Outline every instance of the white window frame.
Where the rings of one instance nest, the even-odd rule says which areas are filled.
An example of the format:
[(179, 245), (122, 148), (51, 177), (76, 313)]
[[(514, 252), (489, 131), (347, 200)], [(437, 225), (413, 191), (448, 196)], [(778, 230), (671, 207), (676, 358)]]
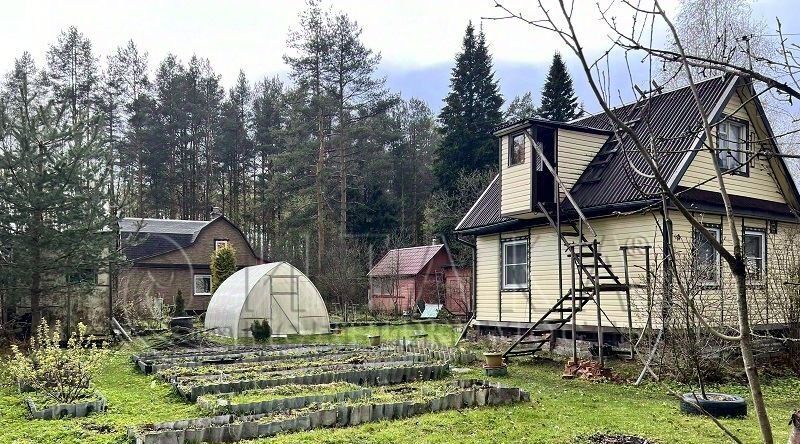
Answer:
[[(502, 241), (502, 248), (501, 262), (502, 272), (502, 290), (524, 290), (529, 288), (529, 270), (530, 270), (528, 262), (529, 257), (528, 244), (528, 239), (517, 239), (519, 240)], [(524, 262), (511, 264), (506, 261), (508, 248), (509, 246), (525, 245), (526, 254), (524, 256)], [(507, 280), (508, 276), (507, 269), (508, 266), (518, 266), (523, 264), (525, 267), (525, 283), (520, 284), (516, 283), (508, 283)]]
[[(194, 274), (193, 277), (193, 295), (198, 296), (211, 296), (211, 274)], [(204, 279), (207, 278), (209, 283), (209, 292), (197, 292), (197, 284), (198, 278)]]
[(230, 241), (227, 239), (215, 239), (214, 242), (214, 251), (216, 251), (226, 246), (230, 245)]
[[(748, 126), (746, 123), (728, 119), (721, 122), (717, 125), (717, 161), (723, 171), (731, 171), (739, 173), (746, 174), (747, 146), (747, 136)], [(732, 128), (735, 127), (739, 129), (739, 138), (735, 140), (731, 137)]]
[(765, 276), (766, 266), (766, 232), (749, 229), (745, 229), (744, 236), (742, 240), (744, 245), (746, 245), (745, 238), (747, 236), (756, 236), (760, 238), (760, 257), (753, 256), (754, 259), (758, 259), (760, 263), (757, 274), (758, 278), (754, 278), (751, 272), (750, 265), (751, 257), (743, 246), (744, 253), (748, 268), (747, 275), (750, 280), (757, 283), (763, 282)]
[[(714, 253), (713, 264), (714, 264), (715, 276), (716, 276), (714, 280), (705, 280), (701, 282), (702, 285), (709, 286), (718, 286), (720, 282), (721, 274), (721, 257), (718, 251), (712, 247), (711, 247)], [(710, 232), (714, 233), (715, 237), (718, 242), (722, 242), (721, 235), (721, 228), (717, 227), (706, 226), (705, 228)], [(707, 240), (703, 236), (699, 231), (695, 230), (695, 236), (697, 236), (703, 240)]]

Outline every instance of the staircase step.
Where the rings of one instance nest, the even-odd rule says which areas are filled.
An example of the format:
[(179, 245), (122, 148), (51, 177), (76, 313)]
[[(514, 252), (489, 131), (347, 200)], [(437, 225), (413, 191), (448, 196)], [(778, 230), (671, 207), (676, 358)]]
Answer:
[(589, 296), (578, 296), (574, 297), (570, 294), (567, 294), (561, 299), (565, 302), (572, 301), (570, 300), (575, 299), (576, 301), (585, 300), (590, 300), (593, 298)]
[[(570, 313), (572, 312), (572, 308), (571, 307), (569, 308), (562, 308), (554, 309), (553, 312), (560, 313)], [(577, 305), (575, 310), (577, 312), (575, 313), (583, 311), (581, 310), (583, 309), (578, 306)]]
[(504, 357), (517, 356), (532, 355), (536, 353), (541, 350), (541, 347), (536, 347), (536, 348), (513, 350), (509, 351), (504, 354)]
[[(582, 257), (601, 257), (603, 253), (587, 252), (580, 252), (575, 254), (575, 256)], [(572, 254), (568, 254), (567, 257), (572, 257)], [(586, 266), (584, 263), (584, 267)]]
[[(599, 291), (613, 291), (615, 292), (620, 291), (624, 291), (628, 288), (625, 284), (601, 284), (599, 287)], [(576, 289), (576, 291), (586, 293), (590, 292), (594, 292), (594, 287), (583, 287), (585, 288)]]
[(561, 233), (563, 236), (574, 237), (578, 237), (580, 234), (576, 232), (563, 232)]

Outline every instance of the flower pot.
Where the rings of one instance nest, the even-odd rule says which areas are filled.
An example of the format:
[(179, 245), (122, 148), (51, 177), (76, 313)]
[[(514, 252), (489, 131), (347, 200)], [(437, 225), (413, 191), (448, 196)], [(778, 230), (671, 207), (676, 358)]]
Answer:
[(379, 335), (369, 335), (368, 337), (370, 345), (376, 347), (381, 345), (381, 336)]
[(499, 368), (504, 367), (503, 358), (502, 353), (498, 352), (483, 352), (486, 361), (485, 368)]

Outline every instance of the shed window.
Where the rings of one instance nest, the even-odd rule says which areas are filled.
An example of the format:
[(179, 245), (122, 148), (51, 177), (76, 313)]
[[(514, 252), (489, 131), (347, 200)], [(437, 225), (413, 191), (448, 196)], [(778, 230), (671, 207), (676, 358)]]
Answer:
[(503, 289), (528, 289), (528, 243), (526, 239), (519, 240), (504, 242), (502, 250), (502, 284)]
[(741, 173), (745, 173), (746, 153), (746, 134), (747, 128), (745, 124), (735, 121), (726, 120), (718, 124), (717, 128), (718, 134), (718, 150), (717, 157), (719, 165), (724, 171), (736, 171)]
[(194, 295), (203, 296), (211, 295), (211, 275), (194, 275)]
[(227, 239), (216, 239), (214, 242), (214, 247), (215, 251), (219, 250), (221, 248), (225, 247), (229, 245), (229, 240)]
[(766, 245), (765, 244), (766, 240), (765, 233), (760, 231), (746, 230), (744, 236), (744, 251), (747, 263), (748, 277), (754, 281), (762, 281), (764, 274), (764, 270)]
[(509, 146), (509, 166), (519, 165), (524, 163), (525, 159), (525, 137), (524, 133), (520, 133), (511, 137), (511, 140)]
[[(696, 229), (694, 233), (695, 251), (695, 260), (699, 283), (705, 285), (718, 285), (721, 266), (719, 253), (713, 247), (707, 238)], [(720, 229), (716, 227), (706, 227), (714, 236), (717, 241), (721, 241)]]

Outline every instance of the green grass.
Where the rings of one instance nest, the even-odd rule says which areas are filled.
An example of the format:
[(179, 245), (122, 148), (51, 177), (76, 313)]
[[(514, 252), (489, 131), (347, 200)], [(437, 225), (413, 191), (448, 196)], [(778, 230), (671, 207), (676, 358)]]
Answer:
[[(598, 431), (644, 435), (662, 444), (682, 443), (691, 444), (728, 442), (717, 428), (707, 419), (678, 413), (676, 401), (658, 384), (635, 386), (560, 379), (562, 364), (540, 359), (512, 364), (509, 377), (496, 379), (508, 385), (519, 386), (531, 392), (532, 402), (508, 407), (475, 409), (426, 415), (405, 420), (372, 424), (351, 428), (312, 431), (256, 441), (262, 443), (364, 443), (461, 443), (520, 442), (550, 444), (572, 444), (578, 435), (588, 435)], [(117, 351), (96, 383), (109, 401), (109, 412), (87, 418), (47, 421), (26, 419), (21, 396), (10, 389), (0, 389), (0, 443), (123, 443), (126, 426), (200, 416), (201, 412), (195, 405), (185, 403), (172, 392), (170, 387), (135, 370), (128, 358), (130, 350)], [(800, 407), (800, 380), (791, 377), (765, 381), (765, 392), (778, 444), (786, 441), (788, 430), (786, 423), (792, 410)], [(382, 337), (395, 339), (412, 334), (414, 330), (427, 330), (431, 339), (451, 344), (458, 332), (449, 326), (403, 326), (399, 327), (360, 327), (348, 329), (340, 336), (304, 338), (305, 342), (320, 342), (328, 338), (341, 342), (367, 343), (366, 335), (380, 331)], [(758, 423), (751, 414), (747, 419), (722, 421), (746, 443), (759, 442)], [(746, 386), (726, 385), (724, 391), (747, 394)], [(476, 367), (467, 377), (479, 377), (480, 371)]]

